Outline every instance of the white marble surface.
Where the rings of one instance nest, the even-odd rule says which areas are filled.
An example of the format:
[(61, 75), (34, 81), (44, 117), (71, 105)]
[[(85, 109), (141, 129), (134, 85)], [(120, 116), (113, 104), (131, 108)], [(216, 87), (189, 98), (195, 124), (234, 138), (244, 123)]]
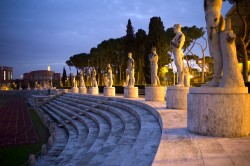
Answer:
[(94, 95), (98, 95), (99, 93), (99, 88), (97, 87), (89, 87), (89, 89), (88, 93)]
[(115, 96), (115, 87), (104, 87), (104, 96)]
[(127, 98), (138, 98), (138, 87), (124, 87), (124, 97)]
[(84, 94), (88, 93), (87, 92), (87, 88), (85, 87), (79, 87), (79, 93)]
[(167, 108), (176, 109), (187, 109), (187, 95), (189, 91), (189, 88), (187, 87), (183, 87), (171, 86), (173, 87), (168, 87), (166, 93), (167, 94), (166, 97), (166, 106)]
[[(214, 92), (211, 87), (206, 93), (205, 88), (198, 93), (198, 88), (193, 88), (188, 95), (188, 110), (187, 108), (188, 116), (188, 130), (199, 134), (206, 135), (224, 137), (230, 137), (245, 136), (250, 134), (250, 94), (246, 93), (223, 93), (223, 89), (230, 91), (230, 90), (230, 88), (215, 88)], [(221, 93), (214, 93), (219, 89)], [(196, 93), (192, 93), (193, 90)]]
[(72, 93), (78, 93), (79, 91), (78, 87), (72, 87), (71, 90)]
[(166, 87), (162, 87), (158, 86), (160, 87), (154, 86), (147, 86), (149, 87), (145, 87), (145, 100), (148, 101), (165, 101), (166, 93)]

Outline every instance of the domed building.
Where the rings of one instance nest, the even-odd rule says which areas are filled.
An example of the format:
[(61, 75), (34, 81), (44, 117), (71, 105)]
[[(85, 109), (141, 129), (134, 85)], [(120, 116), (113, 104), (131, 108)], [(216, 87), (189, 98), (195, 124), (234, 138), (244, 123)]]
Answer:
[(30, 86), (32, 88), (48, 88), (52, 86), (55, 87), (61, 86), (60, 85), (61, 76), (60, 73), (55, 73), (54, 71), (46, 70), (35, 70), (37, 71), (32, 71), (28, 73), (24, 73), (23, 76), (23, 82), (25, 86), (26, 87)]

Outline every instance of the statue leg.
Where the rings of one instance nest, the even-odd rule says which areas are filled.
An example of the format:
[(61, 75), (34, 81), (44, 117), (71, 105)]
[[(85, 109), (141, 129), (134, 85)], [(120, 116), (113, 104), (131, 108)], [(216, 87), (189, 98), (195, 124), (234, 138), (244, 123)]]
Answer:
[(220, 80), (222, 76), (222, 72), (223, 64), (222, 56), (220, 44), (220, 40), (219, 33), (217, 32), (212, 34), (212, 40), (210, 39), (208, 39), (209, 48), (210, 54), (214, 61), (214, 75), (212, 81), (209, 82), (201, 86), (215, 87), (218, 87), (220, 83)]
[(184, 73), (183, 68), (184, 70), (183, 66), (184, 66), (182, 58), (182, 56), (178, 55), (180, 56), (176, 56), (175, 60), (176, 58), (175, 62), (178, 74), (178, 84), (174, 86), (176, 86), (180, 87), (184, 86)]

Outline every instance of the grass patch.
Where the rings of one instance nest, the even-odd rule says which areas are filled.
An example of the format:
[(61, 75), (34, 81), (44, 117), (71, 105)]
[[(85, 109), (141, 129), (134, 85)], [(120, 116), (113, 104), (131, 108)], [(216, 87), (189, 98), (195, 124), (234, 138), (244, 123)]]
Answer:
[[(28, 159), (29, 154), (34, 153), (32, 154), (37, 154), (41, 149), (41, 145), (47, 142), (49, 135), (48, 131), (43, 124), (40, 118), (33, 109), (34, 108), (26, 107), (28, 112), (30, 116), (39, 139), (39, 143), (34, 144), (22, 145), (14, 145), (6, 147), (1, 147), (0, 150), (0, 165), (3, 166), (19, 166), (25, 163)], [(1, 102), (1, 97), (0, 100)]]
[(25, 163), (28, 159), (29, 154), (38, 152), (41, 148), (41, 145), (39, 144), (31, 144), (29, 145), (15, 145), (7, 147), (4, 147), (0, 148), (0, 165), (5, 166), (19, 166)]
[(47, 143), (49, 136), (49, 134), (47, 128), (46, 129), (42, 122), (40, 118), (36, 113), (33, 108), (28, 108), (28, 112), (31, 118), (35, 129), (39, 139), (39, 143), (43, 144), (46, 143)]

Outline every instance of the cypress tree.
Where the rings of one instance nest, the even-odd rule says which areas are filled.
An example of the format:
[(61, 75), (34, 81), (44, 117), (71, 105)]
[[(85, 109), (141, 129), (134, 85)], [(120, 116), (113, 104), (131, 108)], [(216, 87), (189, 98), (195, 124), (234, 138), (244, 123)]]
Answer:
[[(157, 51), (158, 56), (159, 54), (158, 71), (159, 71), (161, 67), (162, 67), (167, 64), (169, 60), (169, 56), (167, 52), (168, 51), (166, 45), (167, 45), (166, 40), (166, 34), (164, 28), (163, 22), (162, 22), (160, 17), (152, 17), (150, 20), (149, 27), (147, 47), (148, 54), (152, 51), (151, 50), (152, 47), (156, 47)], [(146, 82), (149, 83), (150, 83), (150, 69), (148, 55), (145, 56), (145, 65), (144, 69)], [(160, 78), (161, 80), (164, 78)]]
[(67, 76), (66, 71), (64, 66), (63, 68), (63, 72), (61, 80), (63, 84), (63, 86), (67, 86), (65, 84), (66, 79), (67, 81)]
[(125, 48), (126, 54), (130, 52), (134, 52), (134, 46), (135, 40), (134, 29), (132, 25), (130, 18), (128, 21), (126, 33), (125, 40)]

